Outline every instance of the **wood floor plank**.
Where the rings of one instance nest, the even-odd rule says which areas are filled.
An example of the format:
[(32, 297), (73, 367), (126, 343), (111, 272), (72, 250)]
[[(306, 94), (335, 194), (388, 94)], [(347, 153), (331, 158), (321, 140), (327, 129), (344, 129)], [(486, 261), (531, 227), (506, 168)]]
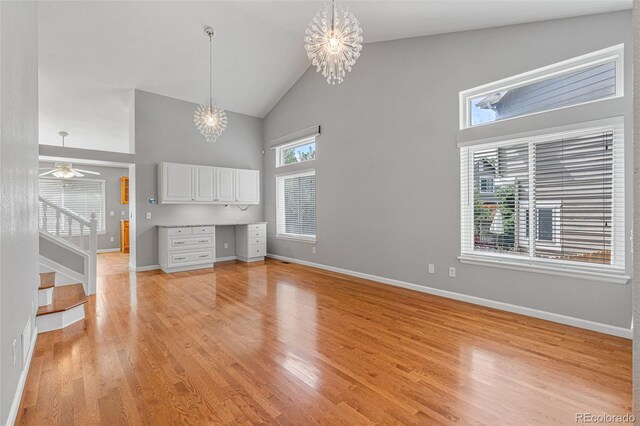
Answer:
[(576, 412), (624, 414), (631, 410), (631, 344), (629, 340), (389, 286), (318, 269), (272, 260), (257, 264), (226, 262), (210, 269), (168, 275), (157, 271), (129, 274), (127, 255), (108, 253), (99, 255), (98, 293), (87, 301), (85, 320), (60, 331), (40, 334), (16, 424), (25, 425), (58, 424), (72, 425), (115, 424), (151, 425), (214, 424), (484, 424), (575, 424)]

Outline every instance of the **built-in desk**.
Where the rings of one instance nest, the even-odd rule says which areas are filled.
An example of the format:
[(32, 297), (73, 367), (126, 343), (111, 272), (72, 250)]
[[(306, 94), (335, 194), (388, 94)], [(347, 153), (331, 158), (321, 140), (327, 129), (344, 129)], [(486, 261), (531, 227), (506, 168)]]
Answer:
[(252, 222), (250, 223), (227, 223), (180, 225), (158, 225), (159, 231), (159, 262), (162, 270), (168, 273), (213, 267), (216, 260), (216, 226), (234, 226), (236, 239), (236, 258), (245, 262), (263, 261), (266, 254), (266, 222)]

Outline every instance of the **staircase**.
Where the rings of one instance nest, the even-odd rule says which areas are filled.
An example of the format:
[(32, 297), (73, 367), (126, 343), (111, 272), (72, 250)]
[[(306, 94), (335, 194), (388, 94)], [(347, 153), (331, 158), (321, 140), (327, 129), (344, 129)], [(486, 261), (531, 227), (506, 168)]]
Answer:
[(97, 277), (96, 271), (97, 263), (97, 222), (95, 214), (91, 214), (91, 219), (87, 220), (68, 210), (40, 197), (39, 202), (40, 264), (40, 285), (38, 291), (39, 307), (35, 317), (39, 333), (63, 328), (83, 319), (85, 315), (84, 305), (87, 301), (87, 295), (95, 294)]
[(39, 302), (39, 307), (36, 314), (36, 324), (39, 333), (61, 329), (85, 318), (84, 304), (88, 301), (84, 286), (80, 283), (55, 286), (56, 272), (52, 271), (40, 272), (40, 286), (38, 290)]

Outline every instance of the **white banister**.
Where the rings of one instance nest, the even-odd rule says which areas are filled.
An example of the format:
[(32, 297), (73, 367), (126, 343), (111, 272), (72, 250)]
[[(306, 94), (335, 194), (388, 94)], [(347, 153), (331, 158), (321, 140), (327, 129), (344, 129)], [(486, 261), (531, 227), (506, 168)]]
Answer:
[(89, 267), (88, 294), (96, 294), (97, 276), (97, 217), (95, 213), (91, 213), (90, 227), (89, 250)]
[[(85, 219), (73, 212), (63, 207), (56, 205), (42, 197), (39, 197), (40, 210), (42, 217), (39, 221), (41, 233), (85, 257), (85, 291), (89, 294), (95, 294), (97, 278), (97, 216), (93, 212), (89, 221)], [(55, 229), (49, 229), (48, 216), (49, 211), (55, 212)], [(88, 229), (88, 236), (86, 233)]]

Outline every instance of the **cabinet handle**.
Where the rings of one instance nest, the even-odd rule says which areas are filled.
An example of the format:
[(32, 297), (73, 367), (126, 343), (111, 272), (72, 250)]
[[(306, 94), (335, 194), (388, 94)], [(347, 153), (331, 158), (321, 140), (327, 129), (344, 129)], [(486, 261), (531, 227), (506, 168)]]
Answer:
[(177, 241), (179, 242), (174, 242), (174, 245), (178, 245), (186, 243), (183, 241)]
[(210, 256), (207, 255), (200, 255), (199, 258), (206, 258)]
[(207, 240), (200, 240), (197, 242), (202, 243), (206, 243), (209, 241)]
[(185, 260), (185, 257), (176, 257), (175, 260)]

